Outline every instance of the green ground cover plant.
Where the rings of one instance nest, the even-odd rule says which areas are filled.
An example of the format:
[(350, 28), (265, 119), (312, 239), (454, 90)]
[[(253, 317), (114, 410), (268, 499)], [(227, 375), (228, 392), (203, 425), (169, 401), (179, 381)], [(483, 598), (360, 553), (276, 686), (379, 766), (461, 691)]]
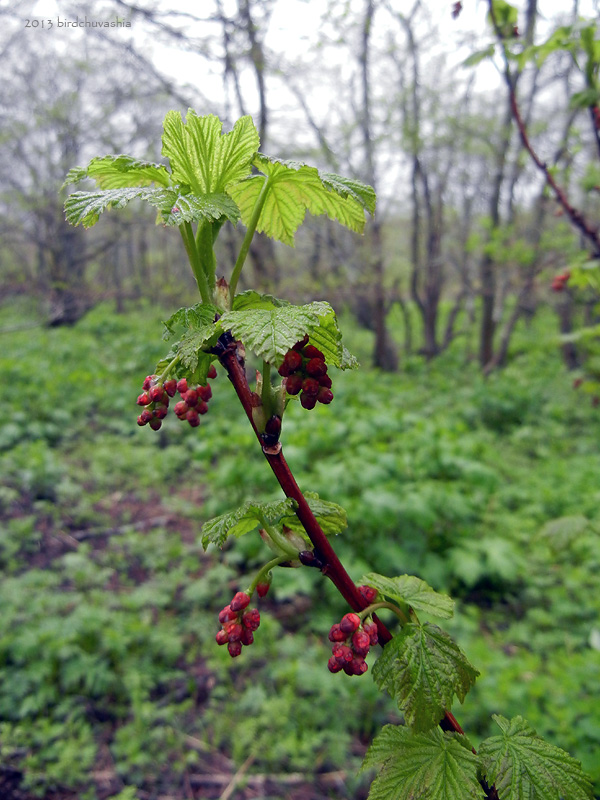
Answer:
[[(72, 329), (35, 329), (3, 334), (2, 368), (15, 390), (6, 396), (4, 430), (14, 423), (21, 434), (3, 443), (1, 457), (3, 608), (1, 646), (2, 763), (22, 770), (29, 789), (44, 797), (54, 786), (81, 796), (116, 796), (123, 786), (172, 790), (221, 751), (242, 765), (259, 741), (251, 772), (298, 770), (315, 776), (344, 764), (348, 775), (343, 796), (360, 797), (357, 754), (382, 724), (400, 720), (394, 706), (367, 678), (344, 681), (326, 671), (330, 621), (344, 614), (345, 602), (310, 569), (287, 570), (264, 599), (260, 635), (243, 656), (243, 669), (214, 643), (214, 612), (227, 601), (242, 572), (260, 568), (262, 543), (246, 536), (217, 555), (202, 552), (199, 534), (202, 523), (250, 497), (279, 498), (276, 482), (252, 456), (255, 446), (237, 409), (233, 389), (218, 377), (208, 420), (196, 433), (170, 417), (155, 436), (131, 423), (132, 403), (145, 364), (159, 359), (165, 344), (151, 335), (165, 315), (149, 308), (119, 316), (101, 305)], [(542, 314), (514, 340), (518, 355), (507, 369), (485, 381), (464, 361), (461, 342), (438, 363), (412, 362), (406, 374), (388, 375), (364, 369), (336, 374), (336, 419), (325, 407), (311, 411), (312, 433), (296, 407), (286, 417), (286, 452), (302, 483), (324, 494), (329, 479), (353, 524), (334, 541), (353, 575), (391, 566), (396, 574), (411, 571), (458, 600), (455, 618), (444, 623), (482, 673), (460, 713), (475, 745), (494, 732), (490, 714), (524, 715), (538, 732), (577, 755), (599, 788), (600, 721), (593, 700), (598, 695), (598, 564), (597, 414), (573, 392), (552, 338), (553, 321)], [(43, 419), (45, 427), (35, 439), (28, 436), (33, 382), (38, 397), (60, 397), (61, 424)], [(369, 335), (342, 321), (350, 349), (365, 361), (370, 350)], [(0, 328), (6, 328), (31, 308), (2, 308)], [(98, 777), (108, 760), (114, 775), (108, 790)], [(267, 728), (279, 719), (275, 748), (268, 747)], [(364, 404), (358, 390), (365, 379), (371, 388)], [(360, 720), (348, 709), (360, 707)], [(356, 452), (365, 466), (357, 470)]]

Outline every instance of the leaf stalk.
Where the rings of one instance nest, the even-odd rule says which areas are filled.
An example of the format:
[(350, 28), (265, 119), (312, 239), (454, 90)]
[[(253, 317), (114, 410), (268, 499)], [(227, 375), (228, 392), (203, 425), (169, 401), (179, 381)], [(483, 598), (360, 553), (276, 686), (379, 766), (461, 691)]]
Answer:
[(188, 222), (184, 222), (179, 227), (190, 265), (198, 286), (199, 291), (203, 302), (207, 304), (211, 302), (211, 294), (206, 275), (203, 270), (201, 261), (191, 224)]
[(258, 196), (250, 218), (242, 244), (231, 276), (230, 285), (230, 297), (232, 302), (235, 295), (238, 281), (250, 248), (251, 243), (257, 227), (259, 219), (271, 185), (269, 177), (265, 177), (263, 185)]

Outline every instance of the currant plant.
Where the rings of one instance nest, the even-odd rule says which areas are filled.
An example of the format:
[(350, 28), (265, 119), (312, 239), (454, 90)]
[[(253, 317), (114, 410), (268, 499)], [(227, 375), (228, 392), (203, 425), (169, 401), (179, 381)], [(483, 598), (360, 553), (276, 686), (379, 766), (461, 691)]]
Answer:
[[(370, 186), (296, 162), (287, 162), (259, 153), (259, 136), (250, 116), (242, 117), (226, 135), (217, 116), (199, 116), (190, 109), (185, 120), (173, 110), (165, 117), (161, 151), (169, 166), (140, 161), (126, 155), (107, 155), (68, 172), (66, 185), (91, 177), (98, 188), (69, 194), (65, 207), (68, 222), (92, 227), (102, 212), (140, 198), (156, 208), (159, 222), (179, 230), (200, 294), (200, 302), (178, 310), (165, 323), (165, 336), (176, 341), (144, 382), (137, 402), (143, 409), (137, 422), (157, 430), (168, 413), (169, 401), (179, 392), (174, 414), (196, 428), (213, 392), (207, 380), (216, 378), (216, 361), (231, 381), (261, 448), (286, 497), (268, 504), (252, 500), (202, 525), (202, 545), (221, 547), (229, 539), (258, 532), (270, 554), (262, 567), (219, 613), (216, 640), (235, 659), (253, 642), (261, 614), (249, 604), (266, 595), (278, 567), (316, 568), (333, 582), (351, 609), (330, 631), (333, 654), (323, 669), (358, 677), (368, 671), (367, 654), (379, 644), (383, 647), (371, 670), (375, 683), (394, 698), (406, 724), (385, 726), (368, 751), (362, 768), (380, 770), (370, 789), (371, 800), (495, 798), (502, 800), (582, 800), (591, 796), (591, 785), (575, 759), (538, 737), (525, 720), (497, 718), (500, 734), (483, 742), (477, 754), (450, 710), (456, 697), (462, 702), (479, 674), (456, 643), (436, 624), (418, 619), (417, 613), (442, 619), (452, 617), (453, 601), (414, 576), (388, 577), (369, 572), (355, 585), (327, 538), (348, 526), (345, 511), (336, 503), (300, 489), (284, 457), (281, 442), (286, 409), (297, 400), (307, 411), (335, 400), (329, 368), (350, 369), (359, 365), (344, 346), (334, 309), (326, 302), (316, 301), (300, 306), (252, 290), (236, 291), (254, 234), (260, 231), (290, 246), (306, 213), (324, 214), (360, 234), (365, 224), (365, 212), (375, 213), (375, 195)], [(246, 230), (237, 258), (227, 277), (218, 274), (215, 243), (223, 225), (241, 222)], [(250, 351), (262, 365), (253, 390), (246, 375), (245, 357)], [(397, 625), (393, 634), (377, 615), (381, 610), (391, 614)]]

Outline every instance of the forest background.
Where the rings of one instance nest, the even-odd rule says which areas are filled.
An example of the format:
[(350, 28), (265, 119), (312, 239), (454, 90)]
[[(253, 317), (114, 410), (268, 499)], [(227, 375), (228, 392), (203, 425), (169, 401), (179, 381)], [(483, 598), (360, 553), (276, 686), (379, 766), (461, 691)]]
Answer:
[[(209, 417), (197, 432), (169, 420), (157, 435), (134, 424), (140, 382), (162, 354), (159, 322), (195, 293), (178, 238), (139, 206), (106, 217), (90, 232), (68, 226), (63, 213), (65, 173), (98, 153), (127, 153), (159, 162), (161, 121), (168, 109), (218, 114), (227, 130), (242, 113), (253, 115), (265, 151), (365, 180), (379, 192), (377, 213), (360, 239), (320, 218), (308, 218), (293, 249), (258, 238), (251, 252), (252, 285), (299, 303), (318, 297), (331, 301), (363, 369), (336, 377), (335, 405), (305, 420), (296, 413), (286, 430), (286, 452), (304, 486), (346, 507), (351, 525), (337, 544), (354, 578), (372, 570), (418, 575), (460, 602), (451, 630), (482, 675), (459, 712), (474, 739), (490, 734), (490, 713), (523, 714), (542, 734), (580, 759), (600, 790), (600, 566), (598, 361), (596, 340), (580, 332), (597, 324), (598, 294), (583, 279), (550, 288), (556, 276), (588, 270), (590, 246), (546, 187), (516, 131), (501, 55), (485, 17), (485, 5), (371, 0), (289, 3), (284, 0), (216, 0), (182, 4), (104, 2), (0, 4), (2, 83), (0, 87), (0, 364), (5, 386), (0, 434), (0, 793), (9, 800), (241, 797), (364, 797), (369, 783), (355, 772), (372, 733), (398, 714), (369, 680), (341, 680), (327, 672), (327, 630), (344, 610), (334, 593), (307, 570), (290, 570), (263, 601), (263, 634), (249, 654), (233, 663), (214, 645), (217, 612), (261, 555), (255, 542), (204, 554), (198, 537), (201, 523), (249, 497), (278, 498), (278, 488), (251, 452), (251, 440), (230, 387), (217, 380)], [(576, 55), (557, 47), (545, 57), (518, 65), (517, 95), (530, 139), (570, 198), (592, 220), (598, 220), (598, 136), (584, 104), (572, 102), (587, 87)], [(534, 45), (583, 18), (596, 25), (598, 6), (521, 2), (516, 46)], [(220, 261), (230, 260), (242, 235), (233, 230), (221, 245)], [(85, 19), (110, 25), (74, 27), (58, 23)]]

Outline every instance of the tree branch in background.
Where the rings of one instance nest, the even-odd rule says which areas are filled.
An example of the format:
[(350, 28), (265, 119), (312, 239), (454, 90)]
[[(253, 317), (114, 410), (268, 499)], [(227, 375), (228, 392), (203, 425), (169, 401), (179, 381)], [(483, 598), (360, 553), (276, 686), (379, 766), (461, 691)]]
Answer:
[(515, 88), (515, 83), (511, 74), (508, 54), (503, 33), (499, 26), (495, 13), (493, 0), (488, 0), (490, 16), (495, 33), (501, 48), (504, 64), (503, 74), (509, 93), (510, 111), (515, 122), (523, 145), (538, 169), (544, 176), (546, 183), (552, 190), (557, 200), (567, 214), (574, 226), (580, 230), (586, 240), (592, 247), (594, 257), (600, 258), (600, 238), (598, 230), (589, 223), (581, 211), (571, 204), (563, 188), (558, 185), (546, 163), (539, 156), (531, 144), (528, 134), (526, 124), (521, 114)]

